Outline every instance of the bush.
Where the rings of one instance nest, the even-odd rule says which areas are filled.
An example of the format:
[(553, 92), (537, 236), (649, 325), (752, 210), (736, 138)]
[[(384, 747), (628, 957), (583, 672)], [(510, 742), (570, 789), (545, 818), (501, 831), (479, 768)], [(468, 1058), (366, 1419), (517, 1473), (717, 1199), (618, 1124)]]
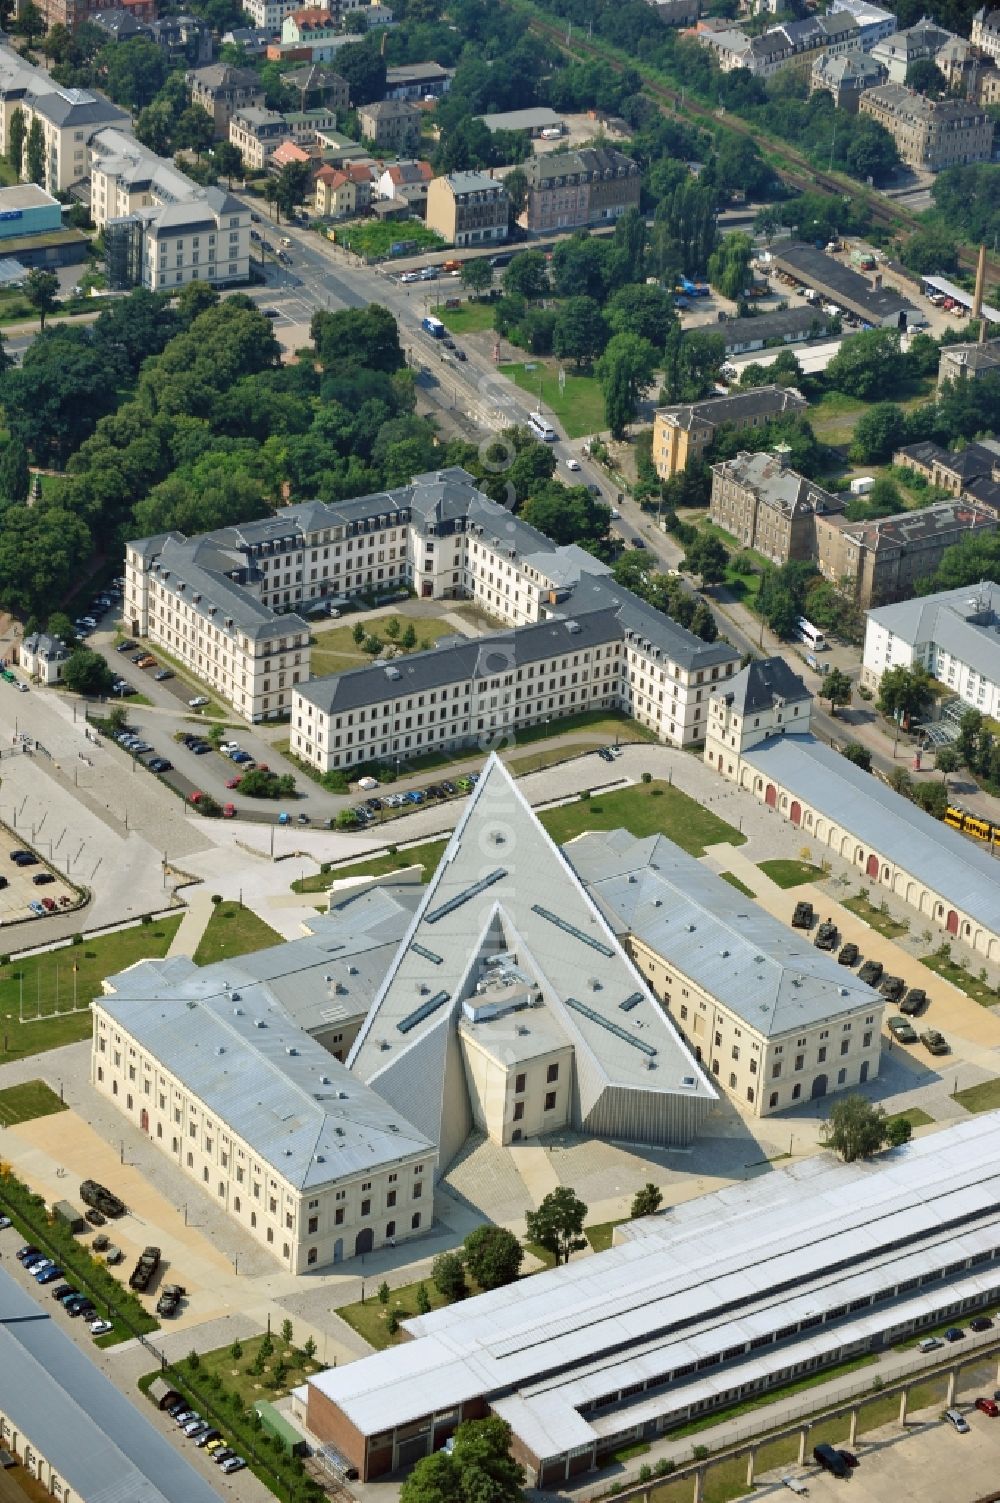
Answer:
[(639, 1468), (638, 1479), (641, 1483), (649, 1482), (653, 1474), (652, 1467), (648, 1464), (644, 1464)]
[(83, 936), (81, 933), (77, 933), (72, 936), (71, 944), (74, 946), (82, 945), (83, 941)]
[(654, 1465), (654, 1474), (659, 1477), (671, 1474), (676, 1468), (676, 1461), (672, 1458), (661, 1457)]
[(702, 1461), (707, 1459), (709, 1455), (709, 1448), (703, 1445), (698, 1445), (693, 1448), (692, 1454), (694, 1461)]
[(652, 781), (652, 775), (648, 772), (643, 772), (641, 775), (641, 782), (644, 784), (650, 784)]

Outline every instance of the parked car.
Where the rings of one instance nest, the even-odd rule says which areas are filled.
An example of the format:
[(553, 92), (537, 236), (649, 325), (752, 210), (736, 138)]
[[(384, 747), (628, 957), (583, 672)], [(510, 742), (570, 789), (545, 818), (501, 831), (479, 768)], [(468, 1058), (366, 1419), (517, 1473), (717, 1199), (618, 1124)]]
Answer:
[(954, 1409), (947, 1409), (945, 1412), (945, 1418), (959, 1434), (964, 1434), (969, 1433), (970, 1428), (967, 1422), (960, 1412)]
[(196, 708), (203, 707), (209, 703), (209, 699), (205, 696), (198, 695), (188, 700), (189, 707)]
[(813, 1459), (822, 1469), (829, 1471), (834, 1477), (843, 1478), (849, 1476), (850, 1469), (838, 1450), (826, 1443), (822, 1443), (813, 1448)]
[(105, 1319), (101, 1318), (91, 1322), (89, 1328), (92, 1336), (96, 1338), (102, 1335), (110, 1333), (113, 1329), (113, 1323)]
[(212, 1460), (217, 1464), (221, 1466), (223, 1462), (235, 1457), (236, 1453), (232, 1447), (226, 1446), (212, 1452)]
[(161, 682), (170, 679), (174, 676), (173, 670), (166, 668), (160, 668), (154, 675), (155, 681)]
[(858, 1457), (848, 1449), (842, 1447), (838, 1449), (839, 1454), (847, 1466), (853, 1470), (857, 1468), (860, 1464)]
[(1000, 1416), (1000, 1406), (995, 1399), (981, 1396), (976, 1398), (975, 1403), (975, 1408), (991, 1417), (996, 1417)]
[(199, 1448), (206, 1448), (209, 1443), (216, 1440), (221, 1440), (221, 1432), (214, 1428), (209, 1428), (202, 1434), (197, 1439), (196, 1443)]
[(231, 818), (235, 817), (236, 811), (235, 806), (232, 802), (228, 802), (223, 805), (222, 814), (223, 818)]
[(245, 1468), (246, 1464), (245, 1460), (239, 1456), (234, 1456), (221, 1463), (221, 1470), (227, 1474), (232, 1474)]
[(12, 1224), (10, 1218), (0, 1214), (0, 1230), (5, 1230), (10, 1228)]
[(38, 873), (33, 876), (32, 881), (35, 886), (39, 886), (48, 885), (54, 883), (55, 877), (50, 872), (44, 871)]
[(36, 1281), (41, 1285), (46, 1285), (54, 1282), (64, 1277), (64, 1271), (57, 1266), (51, 1266), (35, 1274)]
[(963, 1329), (959, 1327), (954, 1326), (946, 1329), (944, 1334), (946, 1342), (953, 1343), (964, 1339), (965, 1333)]
[(168, 759), (161, 757), (156, 757), (150, 761), (148, 765), (150, 769), (157, 773), (165, 773), (173, 769), (173, 765)]
[(991, 1318), (987, 1316), (976, 1316), (970, 1323), (970, 1329), (975, 1332), (983, 1332), (993, 1327), (993, 1322)]
[(911, 1016), (919, 1014), (927, 1004), (926, 991), (922, 988), (910, 988), (905, 997), (899, 1004), (901, 1012)]

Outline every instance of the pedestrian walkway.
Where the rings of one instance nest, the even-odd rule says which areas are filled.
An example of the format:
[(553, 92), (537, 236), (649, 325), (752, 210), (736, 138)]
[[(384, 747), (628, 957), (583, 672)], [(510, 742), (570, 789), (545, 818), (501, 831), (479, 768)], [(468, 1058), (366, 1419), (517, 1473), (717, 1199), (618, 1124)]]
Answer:
[(178, 955), (193, 956), (213, 915), (214, 907), (211, 894), (206, 886), (201, 885), (185, 890), (186, 908), (181, 922), (167, 952), (168, 958)]

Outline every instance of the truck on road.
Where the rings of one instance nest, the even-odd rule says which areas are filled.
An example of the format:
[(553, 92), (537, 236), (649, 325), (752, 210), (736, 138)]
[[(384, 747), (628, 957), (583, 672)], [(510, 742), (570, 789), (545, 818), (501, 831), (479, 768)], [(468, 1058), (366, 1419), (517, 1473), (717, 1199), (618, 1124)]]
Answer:
[(433, 316), (427, 315), (421, 320), (421, 327), (427, 334), (436, 339), (443, 339), (445, 334), (445, 326), (440, 320)]

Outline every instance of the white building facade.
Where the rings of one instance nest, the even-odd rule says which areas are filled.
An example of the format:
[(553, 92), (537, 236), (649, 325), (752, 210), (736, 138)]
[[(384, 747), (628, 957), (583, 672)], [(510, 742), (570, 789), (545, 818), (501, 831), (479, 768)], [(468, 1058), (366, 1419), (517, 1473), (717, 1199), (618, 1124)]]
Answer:
[(884, 672), (892, 667), (920, 665), (970, 707), (993, 719), (1000, 718), (1000, 587), (989, 581), (868, 611), (862, 669), (862, 683), (875, 690)]

